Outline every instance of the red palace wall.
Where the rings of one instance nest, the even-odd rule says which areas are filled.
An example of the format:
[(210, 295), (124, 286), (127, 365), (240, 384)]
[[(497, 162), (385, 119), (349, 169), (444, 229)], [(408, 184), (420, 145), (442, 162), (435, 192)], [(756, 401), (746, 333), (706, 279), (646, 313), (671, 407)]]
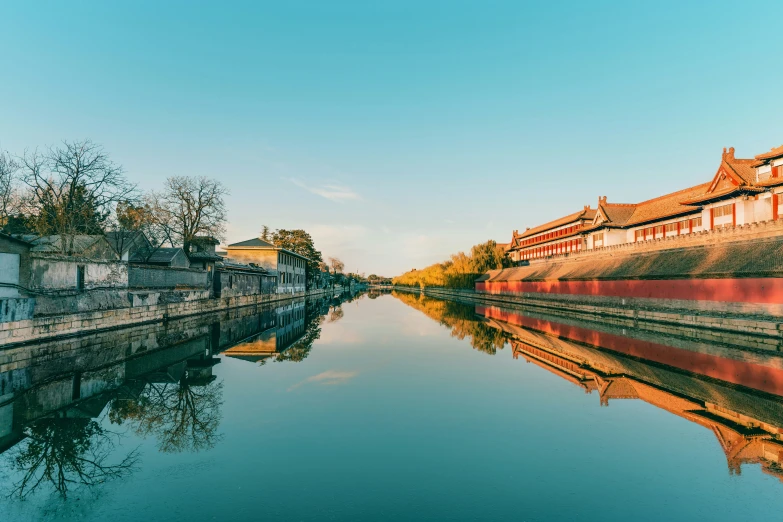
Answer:
[(627, 298), (640, 298), (709, 301), (768, 304), (783, 304), (783, 278), (727, 278), (725, 279), (684, 279), (662, 280), (616, 280), (606, 281), (598, 280), (576, 281), (516, 281), (476, 282), (475, 291), (493, 294), (514, 294), (531, 293), (581, 295)]

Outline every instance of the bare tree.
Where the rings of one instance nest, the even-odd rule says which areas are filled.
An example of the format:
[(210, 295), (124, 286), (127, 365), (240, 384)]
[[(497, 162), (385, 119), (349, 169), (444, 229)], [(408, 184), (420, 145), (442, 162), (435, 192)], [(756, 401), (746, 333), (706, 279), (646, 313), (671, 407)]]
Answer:
[(329, 264), (335, 274), (343, 272), (345, 265), (340, 259), (331, 257), (328, 258)]
[(186, 451), (198, 451), (212, 448), (222, 437), (217, 431), (220, 424), (223, 388), (223, 383), (213, 381), (204, 385), (194, 385), (184, 377), (177, 383), (162, 383), (148, 382), (138, 399), (130, 401), (113, 401), (109, 417), (112, 423), (121, 424), (131, 421), (138, 436), (146, 437), (150, 435), (157, 437), (159, 450), (166, 453), (176, 453)]
[(26, 152), (20, 159), (22, 173), (21, 178), (28, 188), (28, 203), (33, 214), (33, 223), (37, 232), (42, 235), (60, 235), (63, 255), (72, 253), (74, 236), (80, 234), (100, 234), (117, 202), (132, 200), (136, 198), (136, 186), (128, 182), (121, 167), (112, 162), (102, 147), (88, 140), (73, 142), (65, 142), (60, 146), (50, 148), (43, 152), (38, 151)]
[(224, 198), (230, 192), (220, 181), (203, 177), (174, 176), (167, 179), (164, 190), (159, 193), (153, 193), (149, 199), (155, 218), (165, 232), (168, 241), (173, 245), (181, 244), (187, 253), (195, 236), (206, 235), (221, 239), (225, 231), (226, 209)]
[(107, 234), (113, 246), (121, 256), (127, 251), (129, 255), (129, 260), (133, 260), (135, 255), (144, 261), (148, 261), (155, 252), (168, 242), (168, 236), (166, 228), (162, 226), (159, 220), (155, 218), (154, 210), (149, 201), (142, 200), (138, 202), (130, 201), (122, 201), (117, 203), (110, 224), (107, 228), (110, 233)]
[(18, 211), (18, 200), (15, 189), (16, 174), (19, 170), (19, 164), (6, 152), (0, 150), (0, 231), (7, 223), (11, 215)]
[(24, 499), (43, 486), (49, 486), (65, 499), (70, 488), (78, 486), (96, 486), (109, 480), (125, 477), (135, 470), (139, 455), (136, 449), (118, 461), (115, 454), (120, 435), (103, 428), (97, 420), (55, 416), (50, 418), (41, 419), (25, 430), (27, 441), (17, 447), (12, 457), (12, 468), (21, 473), (21, 479), (13, 485), (12, 494)]

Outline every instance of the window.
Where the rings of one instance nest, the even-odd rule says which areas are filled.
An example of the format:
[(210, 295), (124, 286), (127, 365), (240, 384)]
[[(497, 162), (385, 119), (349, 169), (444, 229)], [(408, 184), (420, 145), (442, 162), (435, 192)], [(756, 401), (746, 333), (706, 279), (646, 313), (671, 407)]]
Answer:
[(593, 234), (593, 247), (596, 248), (602, 247), (603, 245), (604, 234), (602, 233), (595, 233), (597, 234)]
[(678, 230), (678, 223), (671, 223), (665, 225), (665, 231), (667, 234), (672, 233), (676, 233)]
[(702, 225), (702, 217), (700, 216), (690, 220), (690, 224), (692, 228), (701, 227)]
[(661, 236), (664, 232), (664, 228), (661, 224), (661, 226), (657, 226), (654, 228), (654, 232), (656, 236), (660, 234)]
[(640, 241), (644, 240), (644, 230), (642, 229), (635, 231), (635, 241)]
[(724, 205), (719, 207), (715, 207), (713, 210), (713, 215), (715, 218), (732, 215), (733, 213), (733, 204)]
[(73, 376), (72, 387), (72, 400), (77, 400), (81, 398), (81, 388), (82, 372), (76, 372)]
[(82, 265), (77, 266), (76, 282), (76, 286), (78, 291), (83, 291), (85, 286), (85, 267), (86, 266)]

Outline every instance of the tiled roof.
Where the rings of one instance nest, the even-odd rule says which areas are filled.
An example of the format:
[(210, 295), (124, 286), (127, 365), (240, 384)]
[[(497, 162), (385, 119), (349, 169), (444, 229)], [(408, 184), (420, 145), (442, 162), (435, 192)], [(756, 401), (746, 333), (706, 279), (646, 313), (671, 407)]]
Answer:
[(208, 252), (204, 251), (200, 251), (198, 252), (191, 252), (188, 257), (192, 260), (207, 261), (219, 261), (223, 259), (223, 258), (215, 253)]
[(11, 235), (0, 232), (0, 238), (2, 238), (10, 241), (22, 243), (28, 246), (29, 247), (30, 246), (29, 241), (26, 240), (22, 237), (16, 236)]
[(138, 253), (133, 256), (130, 261), (135, 262), (160, 263), (170, 263), (183, 249), (179, 247), (160, 247), (148, 256)]
[(229, 260), (223, 260), (222, 263), (223, 268), (235, 270), (242, 270), (262, 273), (269, 274), (276, 274), (276, 271), (266, 269), (266, 268), (252, 264), (239, 263), (235, 261)]
[(633, 213), (624, 224), (630, 226), (668, 217), (690, 212), (697, 210), (681, 203), (700, 194), (704, 194), (711, 184), (710, 182), (691, 187), (642, 202), (635, 205), (635, 209)]
[(149, 242), (143, 232), (139, 231), (111, 231), (106, 233), (106, 238), (114, 250), (121, 254), (124, 254), (119, 250), (127, 250), (137, 244), (144, 245), (148, 245)]
[(636, 209), (637, 205), (633, 204), (626, 204), (604, 203), (599, 206), (611, 225), (612, 224), (620, 226), (625, 224), (632, 215)]
[(755, 185), (762, 187), (768, 187), (775, 186), (783, 184), (783, 177), (771, 177), (764, 180), (756, 182)]
[(768, 162), (769, 160), (783, 156), (783, 145), (773, 148), (769, 152), (757, 155), (755, 158), (756, 162), (752, 166), (760, 166)]
[(254, 238), (252, 239), (228, 245), (228, 248), (235, 247), (245, 247), (268, 248), (277, 248), (276, 246), (270, 243), (259, 238)]
[(582, 219), (592, 220), (595, 215), (595, 209), (585, 209), (552, 221), (527, 230), (516, 237), (519, 238), (524, 238), (560, 226)]
[(263, 250), (270, 249), (279, 250), (308, 261), (308, 258), (290, 250), (275, 245), (258, 238), (253, 238), (245, 241), (228, 245), (226, 249), (237, 248), (255, 248)]
[(752, 193), (759, 193), (764, 191), (764, 189), (760, 187), (750, 186), (733, 186), (722, 190), (706, 193), (698, 194), (682, 202), (688, 205), (692, 205), (703, 204), (723, 198), (727, 196)]
[(746, 184), (752, 184), (755, 182), (756, 174), (754, 166), (755, 160), (753, 159), (739, 159), (727, 156), (723, 158), (722, 166), (734, 173)]
[[(724, 149), (718, 173), (725, 172), (732, 182), (740, 185), (707, 193), (714, 183), (709, 182), (687, 188), (635, 204), (627, 204), (607, 203), (605, 197), (599, 198), (599, 208), (608, 220), (596, 226), (589, 226), (580, 230), (581, 233), (604, 227), (629, 227), (698, 211), (696, 205), (729, 196), (735, 193), (753, 193), (762, 191), (761, 187), (783, 184), (783, 178), (756, 182), (756, 166), (763, 164), (769, 159), (783, 156), (783, 145), (752, 159), (735, 158), (734, 148)], [(514, 240), (527, 237), (582, 219), (593, 219), (597, 210), (584, 210), (527, 230), (521, 234), (514, 234)]]

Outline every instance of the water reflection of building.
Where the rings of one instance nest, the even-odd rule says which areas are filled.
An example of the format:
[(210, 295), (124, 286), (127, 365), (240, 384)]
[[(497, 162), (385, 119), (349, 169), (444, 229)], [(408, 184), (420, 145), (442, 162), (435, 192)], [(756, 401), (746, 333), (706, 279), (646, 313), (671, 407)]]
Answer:
[[(718, 357), (704, 366), (701, 373), (694, 372), (694, 361), (702, 361), (698, 343), (661, 337), (655, 347), (646, 346), (641, 340), (626, 336), (623, 347), (616, 338), (595, 330), (589, 336), (587, 325), (566, 324), (529, 317), (511, 311), (476, 307), (477, 312), (488, 324), (510, 334), (514, 357), (536, 365), (590, 393), (597, 392), (601, 405), (608, 406), (615, 400), (638, 399), (709, 429), (714, 433), (726, 456), (729, 472), (738, 475), (743, 464), (758, 464), (764, 472), (783, 480), (783, 397), (758, 390), (776, 390), (783, 377), (780, 359), (738, 350), (730, 354), (731, 348), (723, 347)], [(678, 366), (651, 363), (642, 356), (668, 350), (667, 357)], [(705, 376), (720, 367), (733, 371), (729, 376), (741, 385)]]
[(284, 351), (296, 343), (305, 333), (306, 308), (305, 300), (293, 302), (270, 311), (263, 318), (261, 323), (263, 330), (259, 333), (255, 333), (222, 352), (227, 356), (253, 362), (257, 362)]

